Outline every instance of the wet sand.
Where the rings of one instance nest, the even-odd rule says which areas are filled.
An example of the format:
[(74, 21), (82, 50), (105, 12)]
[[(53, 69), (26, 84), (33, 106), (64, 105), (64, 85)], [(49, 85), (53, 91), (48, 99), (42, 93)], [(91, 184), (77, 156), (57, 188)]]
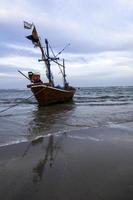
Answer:
[(120, 128), (92, 128), (84, 130), (74, 131), (67, 133), (62, 133), (54, 135), (49, 135), (48, 137), (40, 138), (30, 143), (28, 142), (2, 147), (0, 147), (0, 199), (5, 200), (26, 200), (30, 199), (35, 200), (86, 200), (133, 200), (133, 131)]

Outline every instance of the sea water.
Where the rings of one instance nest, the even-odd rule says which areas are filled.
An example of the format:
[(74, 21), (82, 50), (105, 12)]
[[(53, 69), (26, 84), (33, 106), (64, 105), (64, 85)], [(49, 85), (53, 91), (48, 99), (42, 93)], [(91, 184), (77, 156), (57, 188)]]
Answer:
[[(76, 88), (76, 93), (74, 97), (73, 101), (65, 104), (59, 104), (48, 106), (43, 107), (39, 107), (35, 99), (30, 90), (0, 90), (0, 144), (1, 146), (20, 142), (35, 139), (36, 137), (45, 136), (49, 134), (55, 134), (63, 132), (68, 132), (74, 130), (85, 129), (91, 127), (106, 127), (118, 124), (122, 124), (128, 122), (133, 122), (133, 87), (87, 87), (83, 88)], [(12, 107), (4, 112), (2, 112), (3, 110), (8, 108)]]

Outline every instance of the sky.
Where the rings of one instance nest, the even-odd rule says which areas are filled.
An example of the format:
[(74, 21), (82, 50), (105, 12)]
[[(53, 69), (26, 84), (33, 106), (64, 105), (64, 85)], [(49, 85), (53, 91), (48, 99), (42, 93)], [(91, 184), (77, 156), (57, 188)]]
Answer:
[[(10, 88), (25, 89), (29, 81), (22, 76), (17, 70), (20, 70), (27, 75), (28, 71), (40, 72), (42, 80), (46, 82), (45, 71), (45, 65), (37, 61), (41, 56), (39, 49), (33, 47), (32, 43), (26, 39), (26, 36), (31, 34), (31, 31), (23, 28), (23, 21), (32, 22), (35, 24), (41, 39), (43, 46), (44, 44), (44, 39), (47, 37), (53, 50), (56, 54), (63, 49), (65, 45), (70, 44), (61, 55), (60, 63), (64, 57), (68, 82), (72, 85), (77, 87), (114, 86), (133, 86), (133, 1), (129, 0), (48, 0), (5, 0), (0, 2), (0, 54), (0, 89), (6, 89)], [(59, 74), (58, 66), (52, 65), (51, 67), (56, 83), (63, 81), (60, 72)]]

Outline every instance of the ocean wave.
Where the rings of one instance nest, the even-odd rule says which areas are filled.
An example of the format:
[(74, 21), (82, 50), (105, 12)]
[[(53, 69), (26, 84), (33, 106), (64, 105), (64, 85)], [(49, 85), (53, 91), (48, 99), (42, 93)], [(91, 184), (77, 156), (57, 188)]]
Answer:
[(36, 100), (28, 100), (17, 98), (19, 99), (14, 99), (13, 101), (11, 100), (12, 101), (8, 100), (2, 101), (0, 99), (0, 106), (6, 105), (6, 103), (9, 107), (9, 105), (20, 104), (36, 104), (37, 103)]
[[(133, 87), (98, 87), (100, 88), (92, 87), (88, 88), (78, 88), (74, 97), (74, 102), (77, 104), (85, 104), (93, 106), (106, 105), (114, 106), (115, 105), (123, 105), (132, 104), (133, 102)], [(36, 101), (34, 97), (32, 95), (31, 97), (33, 98), (28, 99), (29, 97), (32, 93), (28, 90), (0, 90), (0, 107), (8, 105), (9, 106), (15, 104), (36, 104)]]

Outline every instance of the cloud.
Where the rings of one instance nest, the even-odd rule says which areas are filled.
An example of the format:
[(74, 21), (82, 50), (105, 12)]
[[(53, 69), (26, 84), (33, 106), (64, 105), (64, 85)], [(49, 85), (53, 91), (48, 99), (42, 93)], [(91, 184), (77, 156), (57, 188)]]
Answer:
[[(102, 0), (72, 0), (74, 1), (69, 0), (65, 1), (61, 0), (40, 0), (36, 1), (18, 0), (5, 0), (1, 2), (0, 13), (0, 22), (1, 32), (0, 43), (1, 47), (0, 52), (0, 77), (4, 77), (9, 74), (13, 74), (12, 70), (19, 67), (27, 73), (28, 70), (36, 70), (41, 71), (44, 75), (45, 71), (42, 63), (38, 63), (37, 61), (40, 56), (40, 52), (32, 46), (30, 41), (26, 40), (25, 36), (30, 34), (30, 31), (23, 29), (23, 20), (34, 22), (37, 26), (39, 32), (44, 45), (44, 37), (48, 38), (55, 53), (57, 53), (68, 43), (72, 44), (63, 52), (62, 57), (66, 57), (66, 62), (68, 77), (75, 85), (95, 85), (99, 83), (104, 84), (133, 84), (131, 78), (133, 66), (133, 27), (132, 23), (133, 19), (133, 4), (131, 1), (123, 0), (114, 0), (110, 1)], [(57, 69), (53, 66), (54, 75), (58, 75)], [(4, 72), (4, 67), (6, 68)]]

